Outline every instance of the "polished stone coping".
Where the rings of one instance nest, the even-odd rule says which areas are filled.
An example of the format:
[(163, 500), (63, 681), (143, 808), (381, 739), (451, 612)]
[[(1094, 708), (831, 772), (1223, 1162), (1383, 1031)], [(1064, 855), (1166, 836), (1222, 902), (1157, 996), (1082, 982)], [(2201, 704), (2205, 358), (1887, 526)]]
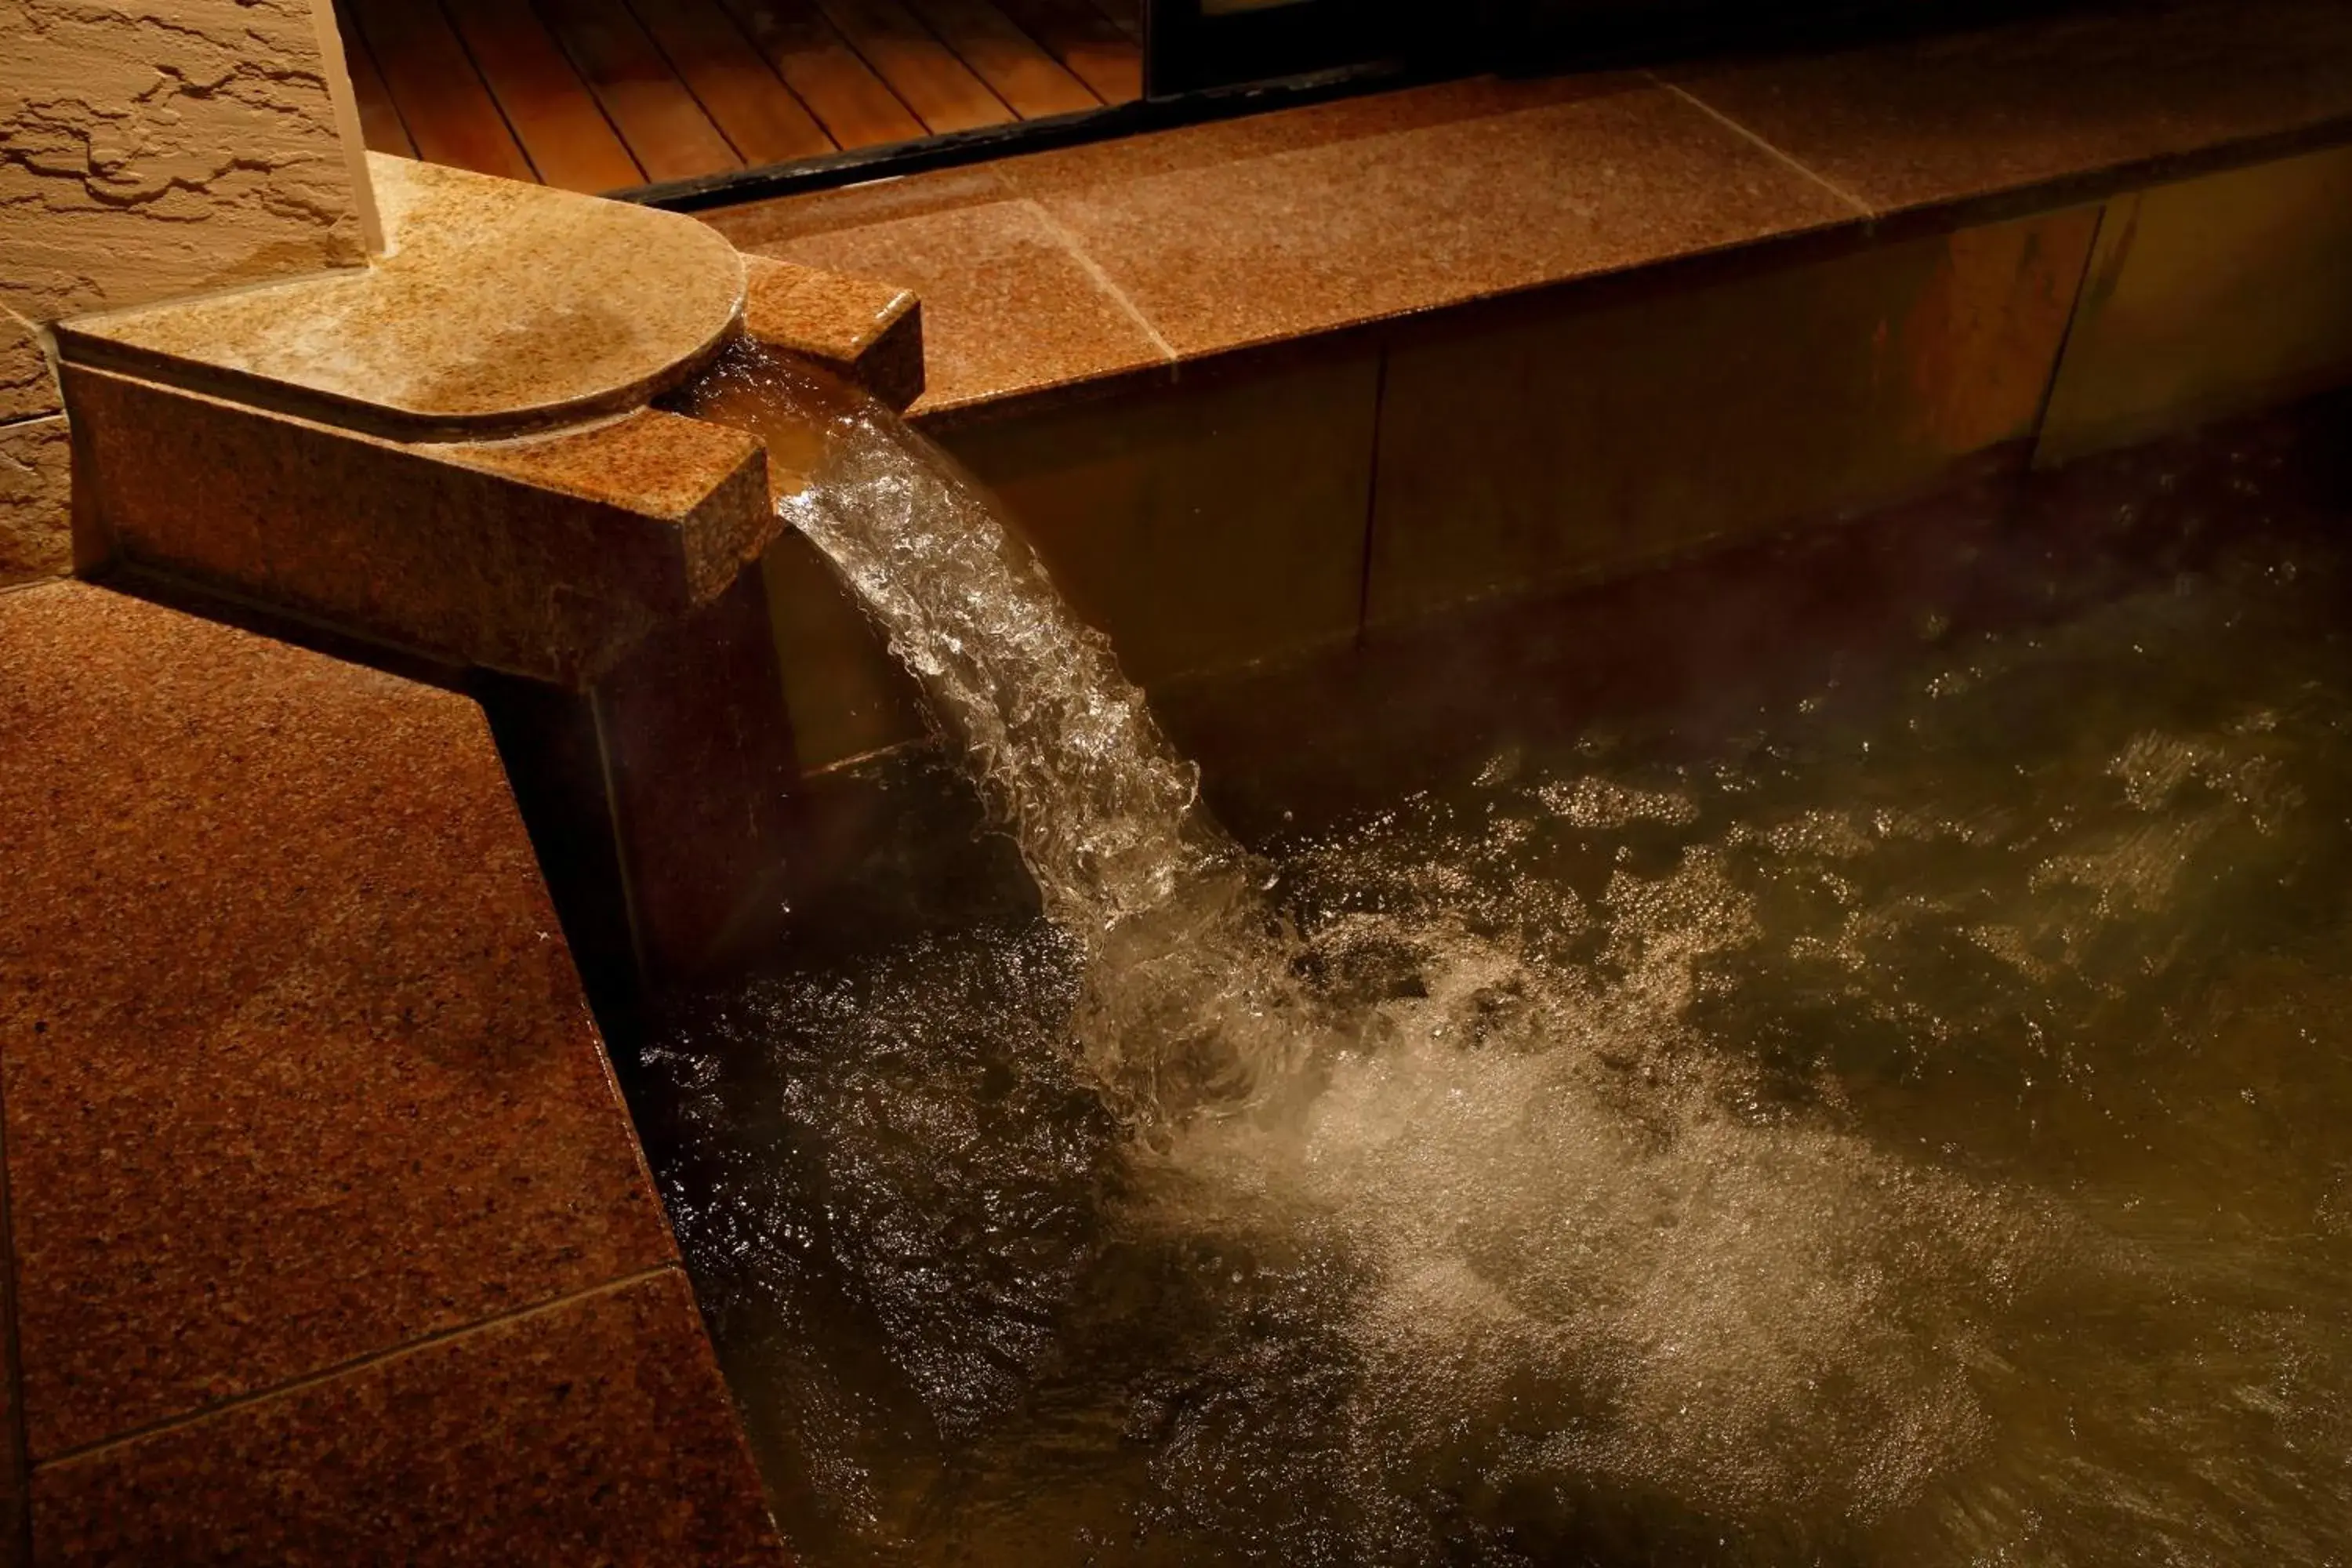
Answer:
[(700, 370), (736, 329), (745, 294), (742, 258), (711, 230), (678, 215), (375, 153), (369, 162), (387, 231), (387, 253), (366, 265), (237, 291), (73, 319), (55, 328), (63, 358), (395, 439), (483, 438), (543, 428), (637, 407)]
[(1170, 379), (1194, 363), (1497, 299), (1797, 239), (1866, 243), (1890, 227), (1951, 227), (2102, 198), (2117, 191), (2336, 143), (2352, 136), (2352, 10), (2336, 0), (2170, 0), (1799, 56), (1727, 59), (1652, 72), (1445, 83), (707, 213), (706, 220), (746, 250), (907, 285), (926, 301), (929, 386), (910, 412), (935, 426), (1015, 413), (1063, 395)]
[(780, 1562), (758, 1481), (483, 713), (469, 699), (78, 581), (0, 592), (0, 1091), (11, 1268), (0, 1274), (16, 1430), (0, 1453), (28, 1468), (37, 1561), (355, 1562), (393, 1554), (451, 1562)]

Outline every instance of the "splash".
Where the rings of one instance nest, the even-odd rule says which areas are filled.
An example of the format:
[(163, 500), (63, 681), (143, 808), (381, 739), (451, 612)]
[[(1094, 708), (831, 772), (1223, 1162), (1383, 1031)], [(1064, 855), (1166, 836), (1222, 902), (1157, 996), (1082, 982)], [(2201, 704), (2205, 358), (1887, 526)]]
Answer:
[[(2089, 1079), (2047, 1035), (2159, 1031), (2127, 1005), (2196, 963), (2203, 889), (2292, 860), (2300, 783), (2283, 733), (2309, 728), (2261, 707), (2105, 735), (2073, 695), (2016, 693), (2032, 648), (1929, 678), (1872, 765), (1910, 736), (1917, 797), (1871, 801), (1844, 763), (1818, 765), (1774, 801), (1769, 757), (1722, 771), (1536, 767), (1479, 778), (1467, 809), (1412, 801), (1266, 858), (1243, 850), (1215, 822), (1111, 650), (1060, 598), (979, 489), (884, 410), (809, 373), (733, 363), (706, 390), (739, 419), (822, 437), (782, 513), (835, 562), (1016, 844), (1052, 930), (972, 931), (876, 954), (850, 979), (760, 989), (695, 1044), (654, 1052), (724, 1156), (706, 1183), (665, 1166), (665, 1185), (726, 1344), (757, 1340), (772, 1396), (750, 1401), (799, 1479), (803, 1534), (849, 1560), (2205, 1562), (2314, 1558), (2330, 1537), (2281, 1505), (2317, 1461), (2204, 1461), (2186, 1487), (2159, 1479), (2166, 1446), (2222, 1455), (2242, 1428), (2204, 1409), (2162, 1409), (2164, 1368), (2137, 1348), (2175, 1331), (2181, 1300), (2240, 1293), (2202, 1350), (2256, 1413), (2310, 1409), (2337, 1354), (2310, 1325), (2326, 1295), (2269, 1260), (2181, 1267), (2174, 1240), (2079, 1199), (2070, 1210), (2000, 1179), (2042, 1155), (2044, 1114), (2096, 1148), (2117, 1102), (2058, 1090)], [(2089, 1364), (2118, 1397), (2079, 1412), (2047, 1391)], [(2005, 1128), (1973, 1168), (1952, 1153), (1954, 1127)], [(2326, 1190), (2329, 1235), (2352, 1235), (2344, 1177)], [(2240, 1522), (2215, 1526), (2183, 1500), (2216, 1491)], [(726, 1327), (724, 1312), (769, 1313), (760, 1332)], [(2050, 736), (2020, 735), (2018, 715), (2049, 715)]]
[(1254, 895), (1264, 871), (1201, 809), (1198, 769), (1169, 744), (1102, 634), (1080, 621), (1055, 590), (1037, 558), (1004, 527), (985, 494), (946, 456), (873, 399), (804, 366), (741, 354), (720, 363), (693, 394), (701, 411), (798, 441), (814, 422), (822, 454), (806, 483), (777, 498), (777, 511), (830, 559), (924, 693), (931, 714), (959, 745), (978, 784), (1013, 836), (1050, 919), (1082, 942), (1094, 963), (1076, 1031), (1097, 1084), (1150, 1136), (1187, 1116), (1245, 1109), (1282, 1081), (1311, 1030), (1288, 973), (1285, 933)]

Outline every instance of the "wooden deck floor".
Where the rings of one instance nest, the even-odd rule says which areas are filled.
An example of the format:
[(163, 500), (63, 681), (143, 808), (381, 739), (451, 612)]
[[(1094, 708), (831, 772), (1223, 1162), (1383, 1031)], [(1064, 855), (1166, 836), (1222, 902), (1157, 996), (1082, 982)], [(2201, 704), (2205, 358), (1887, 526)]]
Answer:
[(595, 193), (1132, 101), (1141, 94), (1140, 0), (336, 0), (369, 147), (499, 175)]

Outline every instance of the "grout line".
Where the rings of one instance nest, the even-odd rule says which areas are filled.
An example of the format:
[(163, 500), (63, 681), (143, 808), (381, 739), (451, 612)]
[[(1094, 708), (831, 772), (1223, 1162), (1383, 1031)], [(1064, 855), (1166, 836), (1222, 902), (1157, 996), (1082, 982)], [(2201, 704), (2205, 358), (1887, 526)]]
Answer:
[(84, 1460), (163, 1433), (204, 1423), (229, 1412), (299, 1392), (374, 1366), (387, 1364), (435, 1348), (560, 1310), (587, 1300), (612, 1295), (679, 1269), (675, 1262), (665, 1262), (627, 1276), (566, 1292), (541, 1302), (421, 1336), (389, 1348), (372, 1352), (262, 1389), (241, 1394), (34, 1461), (30, 1469), (35, 1474)]
[(2109, 226), (2115, 220), (2116, 203), (2126, 200), (2137, 203), (2137, 193), (2108, 198), (2101, 203), (2081, 274), (2076, 282), (2064, 328), (2053, 360), (2051, 370), (2039, 401), (2032, 427), (2033, 450), (2029, 459), (2029, 470), (2039, 467), (2048, 433), (2049, 417), (2062, 384), (2069, 354), (2082, 324), (2085, 305), (2094, 286)]
[(1050, 214), (1042, 204), (1032, 198), (1020, 198), (1019, 205), (1028, 208), (1097, 287), (1112, 298), (1148, 337), (1166, 363), (1173, 365), (1181, 357), (1139, 308), (1110, 278), (1095, 259), (1083, 249), (1075, 237)]
[(1686, 89), (1651, 72), (1645, 72), (1651, 80), (1771, 155), (1774, 159), (1839, 198), (1863, 217), (1871, 218), (1878, 216), (1869, 205), (1733, 118), (1722, 112)]
[(1378, 509), (1378, 487), (1387, 385), (1392, 353), (1385, 345), (1381, 351), (1376, 377), (1365, 517), (1362, 537), (1362, 556), (1360, 567), (1359, 597), (1353, 643), (1360, 650), (1369, 627), (1369, 615), (1373, 576)]
[(629, 929), (632, 958), (640, 977), (650, 973), (635, 875), (626, 842), (617, 769), (604, 703), (593, 688), (585, 696), (597, 752), (606, 824), (612, 838), (624, 909)]

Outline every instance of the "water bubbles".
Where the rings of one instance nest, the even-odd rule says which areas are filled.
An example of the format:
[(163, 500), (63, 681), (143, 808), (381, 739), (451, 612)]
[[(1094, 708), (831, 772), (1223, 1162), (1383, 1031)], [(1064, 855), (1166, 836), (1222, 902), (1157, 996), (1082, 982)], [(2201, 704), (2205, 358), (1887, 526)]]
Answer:
[(647, 1056), (678, 1126), (648, 1123), (674, 1219), (794, 1538), (811, 1562), (2074, 1563), (2344, 1560), (2352, 1532), (2332, 1500), (2352, 1441), (2341, 1305), (2352, 1285), (2352, 1168), (2329, 1142), (2352, 1107), (2344, 904), (2352, 829), (2305, 805), (2352, 779), (2345, 711), (2210, 583), (2001, 640), (1958, 633), (1941, 608), (1916, 620), (1916, 678), (1874, 715), (1867, 692), (1815, 693), (1722, 756), (1655, 763), (1637, 732), (1497, 747), (1458, 787), (1416, 795), (1323, 837), (1245, 853), (1201, 813), (1198, 774), (976, 491), (879, 410), (836, 398), (824, 478), (783, 509), (839, 565), (923, 687), (1036, 881), (1047, 921), (972, 921), (772, 981)]

